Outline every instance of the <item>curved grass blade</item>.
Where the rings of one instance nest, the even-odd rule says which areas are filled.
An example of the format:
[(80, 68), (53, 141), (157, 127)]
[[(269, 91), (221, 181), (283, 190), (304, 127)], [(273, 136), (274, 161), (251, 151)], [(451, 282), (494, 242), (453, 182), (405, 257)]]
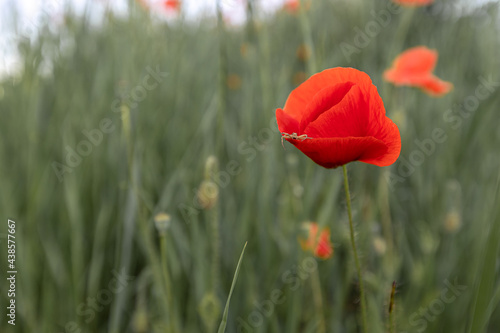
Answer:
[[(491, 298), (494, 291), (495, 281), (497, 274), (496, 270), (497, 254), (500, 247), (500, 220), (494, 219), (488, 233), (488, 237), (484, 249), (484, 258), (482, 262), (481, 270), (477, 278), (478, 279), (472, 315), (472, 323), (469, 329), (469, 333), (476, 332), (484, 332), (490, 319), (492, 312), (488, 311), (489, 306), (494, 299)], [(500, 193), (500, 172), (497, 180), (496, 189), (493, 203), (498, 202), (498, 197)], [(496, 209), (500, 211), (497, 207)]]
[(247, 244), (247, 242), (246, 242), (241, 253), (235, 272), (230, 290), (226, 303), (223, 314), (221, 323), (218, 330), (218, 333), (224, 333), (226, 328), (227, 322), (228, 313), (230, 301), (235, 284), (236, 283), (239, 272), (244, 254)]

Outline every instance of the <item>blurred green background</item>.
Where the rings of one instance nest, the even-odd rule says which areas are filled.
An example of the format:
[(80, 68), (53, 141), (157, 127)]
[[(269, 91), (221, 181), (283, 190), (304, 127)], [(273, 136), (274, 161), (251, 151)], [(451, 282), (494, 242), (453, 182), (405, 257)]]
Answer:
[[(398, 124), (402, 138), (401, 158), (391, 167), (382, 168), (357, 162), (348, 165), (355, 220), (368, 304), (369, 332), (388, 332), (391, 283), (397, 281), (393, 332), (500, 332), (499, 246), (500, 242), (499, 167), (500, 57), (498, 2), (461, 12), (453, 1), (438, 1), (432, 6), (414, 9), (393, 7), (387, 0), (330, 1), (317, 0), (295, 14), (282, 9), (272, 15), (262, 16), (255, 1), (247, 5), (248, 21), (241, 26), (226, 24), (223, 16), (187, 21), (181, 17), (167, 22), (133, 2), (125, 16), (106, 11), (101, 23), (91, 19), (91, 1), (83, 14), (66, 13), (57, 29), (41, 24), (39, 39), (19, 38), (16, 46), (23, 68), (0, 81), (0, 165), (1, 257), (0, 332), (216, 332), (241, 250), (248, 243), (230, 305), (227, 332), (360, 332), (359, 293), (351, 250), (341, 170), (321, 169), (287, 142), (284, 150), (275, 125), (274, 110), (283, 106), (290, 91), (311, 74), (333, 66), (354, 67), (369, 74), (384, 100), (388, 116)], [(395, 87), (382, 80), (382, 73), (402, 50), (422, 44), (440, 52), (436, 75), (454, 84), (454, 91), (441, 98), (434, 98), (417, 89)], [(330, 228), (336, 253), (328, 260), (318, 260), (302, 250), (297, 240), (304, 221), (315, 221)], [(16, 220), (16, 326), (7, 324), (7, 218)], [(446, 134), (446, 140), (427, 153), (418, 145), (440, 127)], [(468, 106), (485, 80), (491, 82), (489, 94), (474, 107)], [(386, 26), (367, 35), (367, 24), (379, 20), (383, 11), (390, 14)], [(358, 50), (346, 57), (345, 42)], [(161, 215), (162, 211), (171, 217), (164, 230)], [(360, 31), (368, 40), (360, 47)]]

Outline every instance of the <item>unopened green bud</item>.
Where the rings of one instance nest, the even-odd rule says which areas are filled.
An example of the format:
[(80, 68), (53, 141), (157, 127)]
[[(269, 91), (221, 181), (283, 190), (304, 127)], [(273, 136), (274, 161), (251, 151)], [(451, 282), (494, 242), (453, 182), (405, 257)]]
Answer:
[(221, 314), (221, 305), (220, 301), (217, 297), (214, 292), (209, 292), (203, 297), (199, 306), (199, 312), (203, 322), (206, 328), (207, 328), (207, 332), (214, 332), (218, 321)]
[(216, 157), (212, 155), (210, 155), (207, 159), (205, 163), (205, 180), (211, 180), (211, 176), (218, 173), (218, 161)]
[(211, 181), (203, 181), (200, 185), (197, 193), (198, 201), (201, 207), (205, 209), (210, 209), (215, 206), (217, 202), (219, 194), (218, 185)]
[(170, 221), (171, 219), (169, 215), (165, 213), (162, 212), (157, 214), (154, 218), (155, 225), (160, 235), (161, 235), (165, 234), (170, 225)]

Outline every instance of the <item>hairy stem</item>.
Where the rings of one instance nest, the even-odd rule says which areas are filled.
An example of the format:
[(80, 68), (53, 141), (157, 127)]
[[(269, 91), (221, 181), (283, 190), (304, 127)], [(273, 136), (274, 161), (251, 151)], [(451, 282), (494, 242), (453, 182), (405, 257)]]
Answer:
[(364, 292), (364, 287), (361, 270), (359, 258), (356, 245), (355, 234), (352, 217), (350, 192), (347, 173), (347, 169), (345, 165), (343, 165), (344, 183), (347, 205), (349, 221), (350, 231), (351, 247), (352, 245), (353, 252), (359, 284), (360, 291), (361, 307), (363, 328), (364, 332), (367, 333), (366, 307), (366, 304)]

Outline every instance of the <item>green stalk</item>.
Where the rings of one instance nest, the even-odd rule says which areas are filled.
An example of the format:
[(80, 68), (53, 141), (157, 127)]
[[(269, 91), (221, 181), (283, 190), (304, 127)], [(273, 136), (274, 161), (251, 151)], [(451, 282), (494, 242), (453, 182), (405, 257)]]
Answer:
[(309, 19), (306, 12), (304, 2), (303, 0), (299, 0), (300, 5), (299, 16), (301, 28), (305, 45), (306, 45), (311, 53), (309, 58), (307, 62), (307, 67), (308, 75), (311, 75), (317, 72), (318, 68), (316, 60), (316, 55), (312, 35), (312, 31)]
[(415, 14), (415, 8), (407, 8), (403, 14), (398, 27), (396, 35), (394, 36), (393, 43), (390, 55), (394, 56), (399, 49), (400, 48), (402, 44), (404, 47), (413, 18)]
[(396, 332), (395, 327), (394, 312), (395, 314), (395, 301), (396, 281), (393, 281), (391, 292), (389, 310), (389, 331), (390, 333), (394, 333)]
[(219, 106), (217, 118), (217, 123), (216, 153), (222, 154), (224, 150), (224, 143), (225, 139), (224, 134), (224, 116), (226, 112), (226, 106), (227, 90), (226, 86), (227, 74), (227, 66), (226, 43), (226, 34), (220, 0), (216, 2), (217, 8), (217, 20), (219, 40), (219, 87), (218, 91), (219, 95)]
[(379, 190), (379, 205), (381, 209), (382, 232), (387, 245), (387, 257), (389, 262), (391, 266), (391, 275), (394, 269), (394, 237), (392, 229), (392, 224), (390, 208), (388, 186), (385, 181), (387, 173), (390, 172), (388, 169), (382, 172), (380, 177)]
[(213, 247), (212, 250), (212, 270), (211, 274), (212, 282), (212, 290), (216, 295), (219, 290), (220, 272), (220, 243), (219, 226), (218, 213), (217, 209), (218, 209), (217, 205), (212, 208), (211, 215), (211, 227)]
[(351, 244), (355, 261), (356, 269), (359, 282), (360, 293), (361, 305), (362, 317), (363, 329), (365, 333), (367, 333), (366, 304), (364, 292), (364, 287), (361, 270), (359, 258), (356, 245), (355, 237), (355, 233), (352, 219), (351, 202), (348, 179), (347, 170), (346, 165), (343, 165), (344, 184), (347, 204), (348, 213), (350, 230), (350, 234)]
[(316, 309), (316, 313), (318, 314), (319, 320), (317, 331), (319, 333), (326, 333), (326, 327), (324, 314), (323, 307), (323, 302), (321, 290), (321, 283), (319, 277), (318, 270), (314, 270), (312, 274), (311, 281), (311, 285), (313, 293), (314, 304)]
[(169, 319), (170, 332), (175, 332), (174, 317), (175, 315), (173, 311), (173, 304), (170, 278), (168, 273), (167, 262), (166, 236), (166, 232), (160, 232), (160, 240), (161, 260), (162, 272), (164, 276), (164, 281), (167, 298), (168, 309), (169, 311), (169, 316), (168, 321)]

